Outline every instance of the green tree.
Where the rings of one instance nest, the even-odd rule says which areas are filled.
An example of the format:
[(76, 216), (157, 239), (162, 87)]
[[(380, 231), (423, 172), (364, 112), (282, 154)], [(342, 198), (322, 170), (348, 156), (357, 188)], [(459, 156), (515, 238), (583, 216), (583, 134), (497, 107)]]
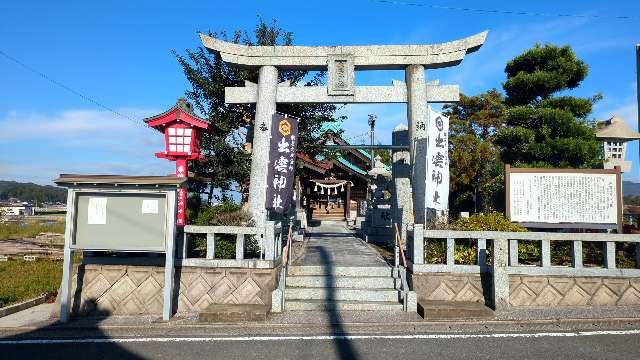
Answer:
[(503, 164), (499, 158), (499, 152), (493, 142), (496, 133), (503, 125), (502, 117), (505, 109), (503, 96), (498, 90), (494, 89), (475, 96), (461, 95), (460, 102), (443, 106), (444, 115), (450, 118), (449, 146), (450, 160), (450, 209), (455, 212), (462, 211), (475, 211), (489, 212), (502, 207), (503, 179)]
[[(238, 190), (242, 195), (245, 202), (248, 191), (255, 104), (225, 104), (224, 99), (224, 88), (230, 86), (244, 86), (245, 80), (256, 83), (258, 79), (258, 69), (237, 69), (229, 66), (223, 62), (219, 54), (213, 53), (202, 47), (192, 50), (186, 50), (186, 56), (173, 51), (192, 89), (186, 91), (187, 98), (192, 101), (196, 110), (210, 121), (212, 130), (203, 136), (202, 149), (207, 161), (200, 163), (193, 162), (190, 169), (197, 175), (194, 181), (190, 181), (190, 191), (200, 194), (205, 193), (210, 204), (215, 198), (213, 190), (218, 189), (223, 191)], [(334, 121), (335, 106), (324, 104), (278, 104), (276, 110), (302, 119), (299, 125), (299, 149), (309, 155), (314, 156), (322, 150), (322, 143), (317, 139), (321, 123)], [(214, 33), (209, 32), (209, 35), (239, 44), (250, 45), (293, 45), (293, 34), (282, 29), (274, 21), (269, 24), (260, 19), (251, 36), (246, 32), (237, 30), (229, 37), (226, 32)], [(279, 81), (289, 81), (292, 86), (312, 86), (322, 84), (324, 77), (322, 72), (313, 74), (306, 71), (288, 70), (279, 72)], [(191, 207), (198, 207), (200, 196), (192, 198)]]
[(506, 93), (505, 102), (509, 107), (504, 116), (505, 127), (498, 131), (495, 138), (495, 144), (499, 147), (501, 158), (504, 162), (515, 166), (591, 168), (601, 166), (601, 154), (600, 145), (595, 136), (593, 125), (587, 118), (591, 112), (593, 104), (600, 99), (600, 94), (589, 98), (582, 98), (565, 95), (561, 96), (555, 95), (578, 87), (588, 73), (588, 66), (578, 58), (569, 46), (560, 47), (548, 44), (543, 46), (537, 45), (512, 59), (506, 66), (507, 81), (502, 85)]

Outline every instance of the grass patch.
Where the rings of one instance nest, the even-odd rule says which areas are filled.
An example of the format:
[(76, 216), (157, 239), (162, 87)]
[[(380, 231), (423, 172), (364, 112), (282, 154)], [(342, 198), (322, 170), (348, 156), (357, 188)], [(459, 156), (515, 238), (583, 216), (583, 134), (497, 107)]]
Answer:
[(37, 222), (15, 223), (17, 222), (0, 223), (0, 240), (14, 239), (35, 238), (38, 234), (47, 232), (52, 233), (64, 234), (65, 228), (64, 222), (45, 222), (37, 221)]
[(41, 260), (33, 262), (27, 262), (20, 260), (10, 260), (6, 262), (0, 262), (0, 307), (4, 307), (16, 303), (30, 299), (45, 293), (56, 293), (61, 282), (63, 261)]

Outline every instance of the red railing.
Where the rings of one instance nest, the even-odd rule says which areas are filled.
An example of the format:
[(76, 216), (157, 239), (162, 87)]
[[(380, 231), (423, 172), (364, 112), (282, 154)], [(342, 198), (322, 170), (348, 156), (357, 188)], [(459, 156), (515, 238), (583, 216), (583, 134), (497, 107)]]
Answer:
[(397, 258), (398, 256), (398, 251), (400, 256), (402, 260), (402, 264), (405, 269), (407, 265), (406, 259), (400, 234), (397, 223), (394, 223), (395, 233), (395, 253), (396, 259), (395, 263), (397, 267), (399, 262)]
[(287, 266), (290, 262), (291, 243), (292, 241), (292, 223), (290, 223), (289, 226), (287, 240), (285, 247), (283, 251), (283, 265)]

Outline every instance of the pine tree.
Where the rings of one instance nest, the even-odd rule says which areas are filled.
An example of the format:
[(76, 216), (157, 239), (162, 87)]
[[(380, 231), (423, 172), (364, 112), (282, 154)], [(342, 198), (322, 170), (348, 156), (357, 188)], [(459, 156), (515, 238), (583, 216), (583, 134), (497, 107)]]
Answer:
[(580, 98), (567, 95), (557, 96), (579, 86), (588, 73), (588, 66), (578, 58), (569, 46), (560, 47), (548, 44), (543, 46), (537, 45), (511, 60), (506, 67), (507, 81), (502, 85), (507, 95), (505, 101), (509, 107), (504, 116), (505, 127), (496, 133), (495, 144), (500, 148), (501, 160), (514, 166), (592, 168), (601, 166), (601, 154), (600, 145), (595, 136), (593, 125), (588, 119), (594, 103), (601, 98), (600, 94), (590, 98)]

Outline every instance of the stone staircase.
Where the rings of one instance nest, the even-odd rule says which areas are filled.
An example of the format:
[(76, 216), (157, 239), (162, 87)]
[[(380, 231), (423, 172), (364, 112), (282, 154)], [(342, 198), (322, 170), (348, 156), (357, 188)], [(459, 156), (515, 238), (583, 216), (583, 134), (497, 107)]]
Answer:
[(399, 301), (400, 297), (399, 286), (400, 279), (394, 276), (392, 267), (385, 266), (291, 266), (286, 279), (285, 298), (285, 310), (296, 311), (305, 310), (328, 311), (354, 310), (385, 311), (403, 311), (403, 304)]

